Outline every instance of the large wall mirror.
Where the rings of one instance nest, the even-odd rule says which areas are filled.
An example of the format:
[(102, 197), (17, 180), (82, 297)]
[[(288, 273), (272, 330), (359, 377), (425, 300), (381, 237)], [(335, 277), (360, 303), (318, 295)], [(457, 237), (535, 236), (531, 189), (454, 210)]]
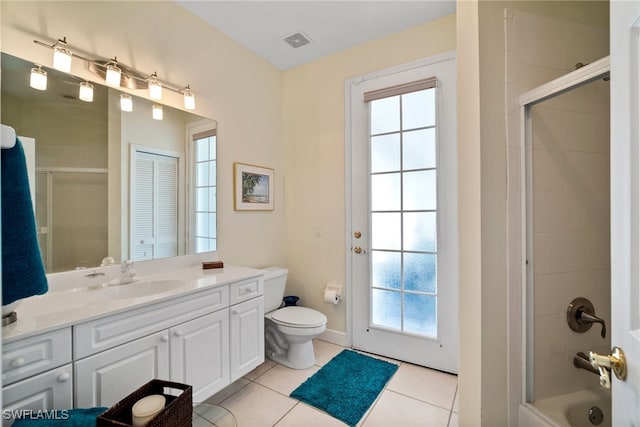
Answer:
[(29, 77), (34, 64), (2, 52), (1, 63), (1, 122), (13, 127), (26, 144), (34, 145), (32, 187), (41, 253), (48, 273), (99, 266), (104, 262), (119, 262), (124, 259), (143, 260), (216, 250), (216, 165), (217, 123), (213, 120), (163, 105), (162, 120), (152, 119), (152, 102), (133, 96), (133, 112), (122, 111), (120, 105), (121, 91), (94, 83), (93, 102), (84, 102), (77, 97), (82, 79), (43, 66), (48, 75), (46, 91), (30, 88)]

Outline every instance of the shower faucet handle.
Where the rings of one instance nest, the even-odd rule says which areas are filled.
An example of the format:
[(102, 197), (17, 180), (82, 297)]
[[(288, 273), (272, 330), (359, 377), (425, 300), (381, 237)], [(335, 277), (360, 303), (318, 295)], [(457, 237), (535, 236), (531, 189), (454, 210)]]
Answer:
[(593, 304), (586, 298), (579, 297), (574, 299), (569, 305), (567, 309), (567, 321), (571, 329), (576, 332), (583, 333), (589, 330), (594, 323), (599, 323), (601, 326), (601, 336), (604, 340), (606, 336), (606, 325), (604, 320), (596, 316)]

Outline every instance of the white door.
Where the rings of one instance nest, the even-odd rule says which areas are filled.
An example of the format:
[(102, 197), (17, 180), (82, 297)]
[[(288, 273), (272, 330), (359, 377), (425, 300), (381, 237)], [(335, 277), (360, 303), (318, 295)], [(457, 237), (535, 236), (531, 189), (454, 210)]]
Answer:
[(347, 192), (349, 199), (349, 275), (351, 294), (352, 339), (354, 348), (450, 372), (458, 372), (457, 260), (456, 115), (456, 83), (455, 58), (453, 54), (444, 54), (415, 63), (347, 81), (347, 155), (349, 159), (347, 175), (352, 180)]
[(612, 378), (613, 426), (640, 426), (640, 258), (640, 184), (638, 170), (640, 149), (640, 2), (613, 0), (610, 5), (611, 110), (611, 246), (612, 330), (611, 339), (612, 345), (622, 348), (626, 355), (627, 367), (627, 379), (623, 381)]

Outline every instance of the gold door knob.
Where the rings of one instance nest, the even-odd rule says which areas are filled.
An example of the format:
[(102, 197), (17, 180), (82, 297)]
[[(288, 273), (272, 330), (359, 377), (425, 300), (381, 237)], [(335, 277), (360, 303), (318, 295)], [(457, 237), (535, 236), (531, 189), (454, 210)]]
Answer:
[(359, 239), (362, 235), (360, 231), (355, 231), (354, 233), (354, 237), (357, 239)]
[(353, 249), (353, 251), (357, 254), (366, 253), (365, 249), (364, 251), (360, 246), (355, 246)]
[(623, 350), (618, 347), (612, 347), (612, 355), (600, 355), (591, 351), (589, 358), (592, 366), (600, 371), (600, 385), (608, 390), (611, 386), (610, 381), (610, 371), (613, 371), (617, 378), (623, 381), (626, 380), (627, 372), (626, 359)]

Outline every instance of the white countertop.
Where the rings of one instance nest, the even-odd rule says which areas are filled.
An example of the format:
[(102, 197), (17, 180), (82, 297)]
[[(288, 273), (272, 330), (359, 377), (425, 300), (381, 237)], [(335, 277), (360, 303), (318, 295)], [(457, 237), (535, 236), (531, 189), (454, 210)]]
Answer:
[[(136, 277), (136, 282), (129, 284), (113, 286), (97, 289), (83, 287), (51, 291), (46, 294), (23, 299), (16, 309), (18, 319), (15, 323), (2, 327), (3, 341), (8, 342), (53, 330), (74, 325), (98, 318), (191, 294), (230, 283), (260, 276), (265, 271), (244, 267), (226, 266), (221, 269), (203, 270), (200, 265)], [(117, 287), (135, 286), (141, 283), (158, 280), (179, 280), (184, 282), (184, 286), (157, 294), (134, 298), (124, 299), (109, 298), (105, 293)]]

